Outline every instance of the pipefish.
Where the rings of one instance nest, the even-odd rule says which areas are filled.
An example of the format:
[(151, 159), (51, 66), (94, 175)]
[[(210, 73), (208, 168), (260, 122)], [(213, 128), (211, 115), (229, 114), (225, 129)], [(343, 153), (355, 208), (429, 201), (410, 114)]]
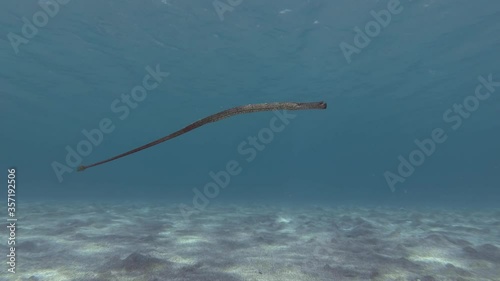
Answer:
[(86, 166), (79, 166), (77, 170), (82, 171), (91, 167), (97, 166), (143, 150), (158, 144), (169, 140), (184, 134), (203, 125), (214, 122), (236, 115), (263, 111), (280, 110), (300, 110), (323, 109), (327, 109), (327, 104), (322, 101), (318, 102), (307, 102), (305, 103), (289, 102), (263, 103), (259, 104), (249, 104), (228, 109), (206, 117), (195, 122), (171, 134), (126, 152), (102, 161)]

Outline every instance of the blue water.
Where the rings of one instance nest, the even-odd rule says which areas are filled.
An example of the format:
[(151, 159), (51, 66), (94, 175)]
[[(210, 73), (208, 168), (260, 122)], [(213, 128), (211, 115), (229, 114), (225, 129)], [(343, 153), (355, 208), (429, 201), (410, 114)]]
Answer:
[[(8, 167), (16, 167), (18, 200), (110, 200), (161, 199), (189, 205), (197, 190), (214, 181), (209, 173), (224, 170), (230, 161), (236, 161), (241, 169), (211, 202), (250, 202), (263, 201), (299, 204), (318, 203), (334, 205), (348, 202), (370, 205), (398, 204), (477, 206), (495, 205), (500, 198), (500, 126), (499, 122), (500, 88), (496, 85), (490, 95), (481, 100), (473, 95), (481, 77), (500, 82), (500, 1), (401, 0), (390, 20), (365, 46), (346, 58), (340, 46), (344, 42), (354, 47), (355, 27), (363, 29), (374, 19), (373, 12), (387, 11), (393, 1), (312, 0), (244, 1), (218, 2), (219, 15), (212, 1), (150, 0), (61, 1), (57, 11), (37, 28), (23, 35), (24, 17), (33, 25), (33, 16), (48, 6), (47, 2), (4, 0), (0, 5), (0, 167), (4, 178)], [(310, 102), (323, 101), (329, 103), (326, 110), (292, 112), (295, 117), (252, 158), (238, 151), (238, 145), (268, 126), (275, 114), (267, 112), (238, 116), (205, 126), (173, 140), (115, 161), (80, 172), (66, 162), (67, 146), (76, 151), (79, 142), (87, 140), (81, 130), (95, 130), (103, 120), (113, 127), (79, 164), (87, 165), (126, 151), (166, 135), (210, 114), (239, 105), (280, 101)], [(417, 147), (414, 140), (430, 139), (435, 128), (441, 128), (441, 140), (407, 178), (398, 172), (399, 154), (406, 160)], [(170, 73), (126, 114), (121, 96), (130, 94), (133, 88), (141, 84), (149, 66)], [(462, 115), (446, 111), (465, 101), (470, 102), (469, 111)], [(386, 172), (401, 177), (390, 188)]]

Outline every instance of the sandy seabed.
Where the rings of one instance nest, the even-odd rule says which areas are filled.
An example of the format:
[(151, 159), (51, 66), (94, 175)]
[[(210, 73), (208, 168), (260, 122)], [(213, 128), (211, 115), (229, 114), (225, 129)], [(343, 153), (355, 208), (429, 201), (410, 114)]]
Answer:
[[(25, 203), (18, 213), (16, 240), (16, 274), (7, 273), (5, 265), (0, 273), (0, 280), (39, 281), (127, 281), (198, 280), (223, 281), (326, 280), (330, 281), (355, 280), (447, 281), (500, 280), (500, 210), (412, 209), (373, 207), (278, 207), (270, 205), (229, 205), (210, 206), (186, 219), (177, 206), (165, 204), (109, 203), (80, 203), (71, 204)], [(2, 243), (0, 250), (7, 254), (6, 243)]]

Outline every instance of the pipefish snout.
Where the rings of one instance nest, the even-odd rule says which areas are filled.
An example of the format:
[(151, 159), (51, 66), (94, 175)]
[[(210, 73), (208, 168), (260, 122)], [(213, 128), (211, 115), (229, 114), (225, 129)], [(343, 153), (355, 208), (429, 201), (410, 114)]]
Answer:
[(184, 134), (203, 125), (214, 122), (236, 115), (263, 111), (282, 110), (302, 110), (323, 109), (327, 109), (327, 103), (321, 101), (319, 102), (308, 102), (304, 103), (290, 102), (264, 103), (258, 104), (249, 104), (228, 109), (201, 119), (171, 134), (149, 143), (105, 160), (86, 166), (79, 166), (77, 170), (80, 171), (112, 161), (120, 158), (140, 151), (158, 144), (169, 140)]

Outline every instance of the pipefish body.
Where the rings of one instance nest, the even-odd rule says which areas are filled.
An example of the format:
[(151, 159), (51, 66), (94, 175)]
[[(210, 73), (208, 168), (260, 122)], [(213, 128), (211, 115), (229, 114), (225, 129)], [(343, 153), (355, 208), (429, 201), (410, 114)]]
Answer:
[(309, 102), (305, 103), (289, 102), (266, 103), (256, 104), (249, 104), (228, 109), (206, 117), (195, 122), (171, 134), (149, 143), (105, 160), (86, 166), (79, 166), (77, 170), (82, 171), (91, 167), (97, 166), (143, 150), (169, 140), (177, 137), (206, 124), (214, 122), (236, 115), (263, 111), (282, 110), (302, 110), (323, 109), (327, 109), (327, 104), (322, 101), (318, 102)]

